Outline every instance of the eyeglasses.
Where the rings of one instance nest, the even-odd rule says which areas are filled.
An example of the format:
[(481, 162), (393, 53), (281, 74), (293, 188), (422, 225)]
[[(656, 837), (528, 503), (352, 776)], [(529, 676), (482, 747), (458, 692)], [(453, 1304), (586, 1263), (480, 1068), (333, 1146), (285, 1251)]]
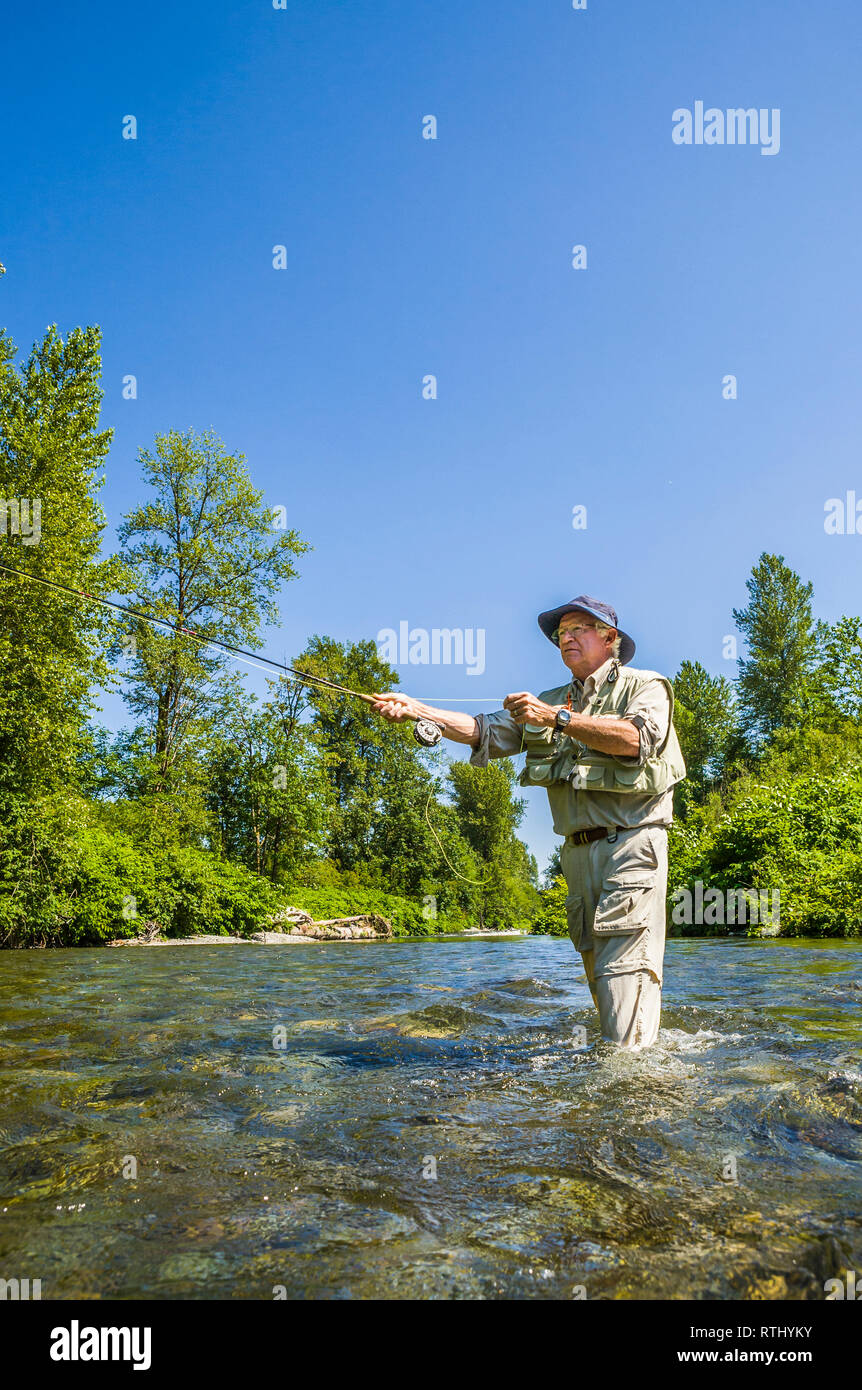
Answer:
[(561, 636), (570, 635), (576, 635), (585, 631), (596, 630), (596, 624), (579, 624), (570, 626), (563, 630), (558, 628), (553, 635), (553, 639), (558, 645), (560, 640)]

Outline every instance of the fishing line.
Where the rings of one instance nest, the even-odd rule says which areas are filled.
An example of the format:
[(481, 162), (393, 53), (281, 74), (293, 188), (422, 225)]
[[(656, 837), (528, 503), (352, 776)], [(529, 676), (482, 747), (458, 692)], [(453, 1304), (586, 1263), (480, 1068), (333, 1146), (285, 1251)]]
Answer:
[[(302, 672), (288, 665), (218, 640), (199, 635), (193, 629), (144, 613), (129, 606), (43, 578), (35, 576), (6, 565), (0, 564), (0, 570), (28, 580), (69, 594), (76, 598), (83, 598), (177, 633), (187, 636), (201, 645), (220, 649), (229, 653), (246, 664), (265, 670), (259, 663), (264, 662), (269, 667), (286, 671), (304, 684), (317, 686), (346, 694), (370, 704), (374, 704), (374, 696), (356, 691), (340, 684), (307, 672)], [(431, 723), (427, 720), (416, 723)]]
[(457, 877), (468, 883), (483, 887), (488, 880), (488, 874), (481, 880), (470, 878), (462, 874), (451, 864), (444, 847), (431, 822), (429, 814), (429, 808), (434, 795), (433, 791), (429, 796), (425, 808), (425, 817), (432, 834), (440, 850), (442, 857), (452, 873)]
[[(433, 796), (432, 792), (427, 799), (425, 810), (425, 817), (432, 834), (448, 867), (453, 874), (464, 881), (479, 886), (483, 886), (488, 882), (490, 875), (486, 875), (482, 880), (472, 879), (462, 874), (451, 864), (443, 845), (432, 824), (428, 812)], [(522, 727), (521, 744), (517, 756), (524, 751), (525, 737), (525, 728)]]
[[(374, 704), (374, 697), (321, 677), (300, 671), (286, 664), (215, 639), (203, 637), (187, 627), (144, 613), (129, 606), (47, 579), (31, 575), (7, 565), (0, 564), (1, 571), (62, 592), (100, 604), (127, 615), (191, 638), (202, 646), (223, 650), (245, 664), (265, 672), (270, 668), (286, 671), (303, 684), (328, 689), (357, 698), (368, 704)], [(414, 737), (422, 746), (431, 747), (440, 741), (442, 734), (441, 726), (428, 719), (418, 717), (414, 722)], [(447, 866), (455, 876), (470, 884), (482, 887), (489, 879), (476, 880), (463, 874), (453, 866), (429, 816), (429, 807), (435, 793), (431, 792), (425, 807), (425, 818)]]

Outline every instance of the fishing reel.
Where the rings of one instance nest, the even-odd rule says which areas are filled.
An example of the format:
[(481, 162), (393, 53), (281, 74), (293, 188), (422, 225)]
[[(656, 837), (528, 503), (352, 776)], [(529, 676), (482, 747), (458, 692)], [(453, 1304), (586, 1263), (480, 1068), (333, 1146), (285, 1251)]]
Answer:
[(439, 743), (443, 735), (443, 731), (439, 725), (428, 719), (419, 719), (414, 723), (413, 732), (414, 739), (421, 745), (425, 747), (432, 747)]

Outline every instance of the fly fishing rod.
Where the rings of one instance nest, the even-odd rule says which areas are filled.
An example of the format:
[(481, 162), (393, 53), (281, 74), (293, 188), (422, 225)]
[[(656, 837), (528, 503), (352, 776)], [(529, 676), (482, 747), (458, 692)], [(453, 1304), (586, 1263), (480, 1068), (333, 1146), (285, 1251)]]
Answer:
[[(281, 671), (289, 672), (300, 684), (329, 689), (373, 705), (375, 697), (310, 673), (300, 671), (288, 665), (218, 640), (200, 635), (190, 628), (142, 612), (129, 606), (50, 580), (34, 576), (7, 565), (0, 564), (0, 571), (14, 575), (40, 585), (64, 592), (78, 599), (82, 598), (188, 637), (202, 645), (221, 649), (247, 664), (259, 667), (260, 662)], [(416, 741), (424, 747), (434, 747), (442, 738), (442, 727), (432, 721), (421, 717), (408, 716), (414, 723), (413, 734)]]
[[(261, 670), (260, 661), (277, 670), (288, 672), (301, 684), (329, 689), (373, 705), (375, 696), (354, 690), (333, 681), (304, 672), (269, 658), (196, 633), (193, 629), (158, 618), (117, 602), (49, 580), (30, 575), (13, 567), (0, 564), (1, 571), (65, 593), (77, 599), (82, 598), (176, 633), (181, 633), (204, 646), (216, 647), (249, 665)], [(442, 727), (430, 719), (406, 716), (413, 721), (413, 735), (418, 744), (431, 748), (441, 741), (443, 732)], [(445, 849), (430, 820), (429, 808), (433, 793), (429, 797), (425, 809), (426, 821), (446, 863), (455, 876), (478, 886), (483, 886), (486, 880), (470, 879), (451, 864)]]

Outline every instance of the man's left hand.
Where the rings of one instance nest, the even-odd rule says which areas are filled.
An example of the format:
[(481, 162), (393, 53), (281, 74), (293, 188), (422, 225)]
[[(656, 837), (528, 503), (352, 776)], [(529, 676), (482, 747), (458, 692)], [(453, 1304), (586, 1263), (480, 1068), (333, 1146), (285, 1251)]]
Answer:
[(502, 706), (509, 712), (516, 723), (533, 725), (541, 727), (554, 727), (557, 713), (562, 706), (549, 706), (529, 692), (520, 692), (507, 695)]

